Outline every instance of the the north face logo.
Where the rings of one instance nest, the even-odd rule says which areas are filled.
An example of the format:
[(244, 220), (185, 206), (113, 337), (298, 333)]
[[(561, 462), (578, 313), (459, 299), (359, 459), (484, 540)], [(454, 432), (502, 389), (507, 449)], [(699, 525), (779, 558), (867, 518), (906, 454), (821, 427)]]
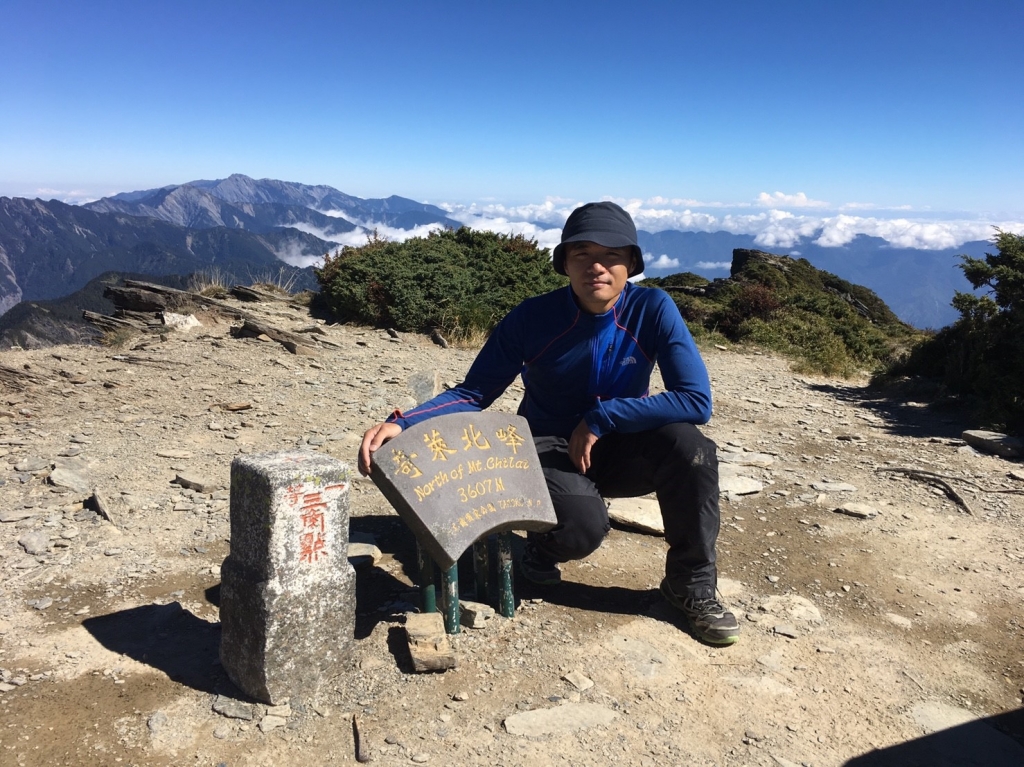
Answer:
[(620, 366), (624, 366), (632, 364), (637, 364), (636, 358), (632, 356), (629, 356), (621, 360)]

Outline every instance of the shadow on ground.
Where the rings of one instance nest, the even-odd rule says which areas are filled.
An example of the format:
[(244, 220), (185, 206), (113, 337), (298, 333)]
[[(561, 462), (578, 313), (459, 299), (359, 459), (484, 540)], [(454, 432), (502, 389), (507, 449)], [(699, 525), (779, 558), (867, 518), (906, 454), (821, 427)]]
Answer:
[(930, 734), (908, 742), (871, 752), (847, 761), (843, 767), (888, 767), (896, 765), (903, 767), (970, 767), (975, 765), (989, 767), (1020, 767), (1024, 762), (1024, 708), (981, 719)]
[(964, 430), (980, 427), (965, 417), (963, 405), (946, 402), (927, 405), (928, 399), (914, 400), (909, 394), (892, 387), (886, 390), (881, 387), (818, 383), (809, 383), (808, 388), (870, 412), (884, 420), (886, 432), (896, 435), (921, 438), (958, 439)]
[(220, 626), (197, 617), (176, 602), (163, 605), (151, 604), (86, 619), (82, 624), (104, 647), (113, 652), (119, 653), (164, 672), (171, 680), (203, 692), (219, 692), (224, 676), (219, 664)]

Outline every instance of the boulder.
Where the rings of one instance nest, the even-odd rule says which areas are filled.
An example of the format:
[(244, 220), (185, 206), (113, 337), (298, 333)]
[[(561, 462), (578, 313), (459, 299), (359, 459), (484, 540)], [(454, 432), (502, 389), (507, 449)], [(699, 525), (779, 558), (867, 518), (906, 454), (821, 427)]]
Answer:
[(967, 430), (962, 433), (963, 440), (976, 449), (983, 452), (997, 455), (1004, 458), (1018, 458), (1024, 456), (1024, 440), (1006, 435), (1001, 433), (981, 430)]

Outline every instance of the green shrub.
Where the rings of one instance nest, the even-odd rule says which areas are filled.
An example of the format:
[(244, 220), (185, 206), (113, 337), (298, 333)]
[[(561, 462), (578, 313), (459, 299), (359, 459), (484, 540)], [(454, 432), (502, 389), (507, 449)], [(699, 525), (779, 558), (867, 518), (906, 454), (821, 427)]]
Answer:
[(1024, 236), (998, 230), (993, 241), (998, 252), (986, 254), (984, 260), (963, 255), (961, 267), (975, 289), (988, 288), (988, 296), (957, 292), (952, 304), (961, 314), (960, 319), (915, 348), (906, 358), (893, 362), (881, 377), (883, 381), (902, 376), (921, 376), (937, 380), (945, 393), (960, 397), (991, 427), (1018, 433), (1024, 432)]
[(694, 326), (711, 326), (710, 319), (716, 307), (714, 303), (699, 297), (685, 294), (673, 293), (672, 297), (684, 319), (690, 327), (692, 332)]
[(824, 319), (805, 312), (789, 312), (772, 321), (755, 318), (742, 323), (738, 333), (738, 340), (753, 343), (782, 353), (795, 358), (797, 362), (795, 368), (798, 372), (811, 373), (821, 373), (834, 376), (851, 376), (861, 367), (850, 353), (841, 336), (836, 333)]
[(796, 259), (754, 251), (735, 251), (731, 279), (709, 282), (689, 273), (645, 280), (643, 284), (668, 289), (696, 339), (715, 333), (735, 343), (753, 343), (793, 357), (802, 372), (849, 376), (863, 369), (878, 369), (906, 356), (908, 348), (924, 335), (901, 322), (872, 291), (845, 281), (832, 274), (814, 268), (806, 259)]
[(739, 339), (743, 334), (741, 330), (743, 323), (753, 319), (768, 321), (777, 315), (782, 307), (782, 303), (777, 293), (771, 288), (759, 282), (740, 283), (732, 291), (724, 306), (713, 317), (717, 326), (725, 335)]
[(567, 281), (551, 269), (549, 251), (538, 248), (535, 241), (522, 236), (473, 231), (465, 228), (447, 230), (397, 243), (375, 236), (363, 247), (347, 247), (325, 258), (323, 266), (315, 271), (327, 306), (340, 318), (412, 332), (437, 329), (455, 341), (492, 328), (505, 314), (524, 299), (565, 285)]

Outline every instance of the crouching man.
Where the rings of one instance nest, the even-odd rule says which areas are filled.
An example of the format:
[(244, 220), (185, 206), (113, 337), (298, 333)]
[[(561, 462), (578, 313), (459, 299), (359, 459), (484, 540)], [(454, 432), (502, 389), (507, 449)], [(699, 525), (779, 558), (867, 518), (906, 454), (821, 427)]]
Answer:
[[(462, 384), (405, 413), (397, 412), (365, 432), (359, 455), (360, 472), (370, 473), (370, 455), (408, 426), (438, 415), (487, 408), (521, 373), (526, 392), (518, 412), (529, 422), (559, 524), (550, 533), (529, 534), (518, 572), (538, 584), (557, 585), (561, 578), (558, 563), (585, 557), (598, 548), (611, 527), (603, 497), (634, 497), (656, 492), (669, 548), (661, 593), (685, 615), (699, 639), (724, 646), (739, 639), (737, 619), (716, 599), (716, 542), (720, 524), (717, 449), (694, 425), (708, 422), (712, 409), (707, 369), (673, 300), (663, 291), (631, 285), (627, 278), (643, 272), (644, 265), (633, 220), (625, 210), (610, 201), (582, 205), (569, 216), (553, 254), (554, 270), (569, 277), (570, 286), (523, 301), (496, 326)], [(657, 362), (667, 390), (650, 397), (649, 380)]]

